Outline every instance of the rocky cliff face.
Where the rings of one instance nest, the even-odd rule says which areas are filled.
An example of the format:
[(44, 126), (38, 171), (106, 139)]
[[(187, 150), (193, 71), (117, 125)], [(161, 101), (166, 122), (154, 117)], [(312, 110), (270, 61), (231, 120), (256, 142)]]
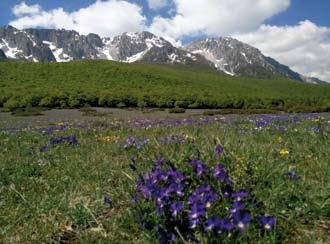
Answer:
[(0, 27), (0, 59), (16, 59), (37, 62), (66, 62), (75, 60), (90, 59), (100, 59), (131, 63), (138, 62), (164, 64), (177, 64), (216, 69), (232, 76), (247, 76), (261, 78), (271, 78), (275, 76), (284, 76), (291, 79), (315, 83), (323, 82), (315, 78), (309, 78), (301, 75), (293, 71), (288, 67), (269, 57), (264, 56), (258, 49), (232, 38), (210, 38), (193, 42), (182, 48), (177, 48), (163, 38), (155, 35), (149, 32), (127, 33), (111, 38), (102, 38), (96, 34), (82, 35), (74, 31), (46, 29), (31, 29), (19, 30), (11, 26)]
[(3, 51), (0, 49), (0, 60), (6, 60), (7, 58)]
[(52, 53), (47, 46), (42, 43), (33, 36), (24, 30), (19, 30), (15, 28), (10, 26), (5, 26), (7, 27), (0, 28), (0, 48), (5, 54), (8, 58), (15, 59), (19, 59), (33, 61), (37, 62), (38, 61), (56, 61)]

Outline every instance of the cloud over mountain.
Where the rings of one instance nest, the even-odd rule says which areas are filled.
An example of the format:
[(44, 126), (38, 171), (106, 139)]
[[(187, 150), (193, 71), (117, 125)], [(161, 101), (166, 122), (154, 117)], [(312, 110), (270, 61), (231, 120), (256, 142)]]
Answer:
[(310, 21), (306, 20), (294, 26), (274, 26), (264, 25), (260, 26), (258, 30), (246, 34), (242, 34), (235, 36), (240, 40), (245, 42), (258, 48), (266, 55), (273, 57), (279, 61), (288, 65), (295, 71), (311, 77), (317, 77), (324, 80), (330, 81), (330, 28), (317, 26), (317, 25)]
[(239, 0), (209, 0), (205, 1), (195, 0), (173, 0), (176, 7), (176, 14), (170, 18), (166, 18), (159, 16), (154, 18), (150, 28), (151, 31), (157, 34), (170, 37), (176, 39), (189, 35), (204, 35), (219, 36), (230, 35), (236, 32), (243, 32), (255, 29), (263, 23), (263, 21), (280, 12), (286, 10), (290, 4), (290, 0), (247, 0), (243, 1)]
[(56, 28), (73, 29), (83, 34), (96, 33), (105, 36), (114, 36), (126, 31), (140, 31), (146, 28), (145, 23), (146, 17), (142, 15), (142, 8), (136, 4), (130, 3), (126, 1), (109, 0), (107, 1), (97, 1), (91, 5), (73, 12), (67, 12), (60, 8), (45, 11), (36, 5), (28, 6), (24, 2), (13, 7), (13, 13), (19, 17), (15, 20), (10, 22), (10, 24), (20, 29), (36, 27), (49, 28)]

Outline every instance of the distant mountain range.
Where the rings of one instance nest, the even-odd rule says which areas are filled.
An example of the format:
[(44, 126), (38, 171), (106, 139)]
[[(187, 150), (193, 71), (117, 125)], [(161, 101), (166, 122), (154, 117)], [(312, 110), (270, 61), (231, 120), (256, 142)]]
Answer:
[(47, 29), (31, 29), (19, 30), (11, 26), (0, 27), (0, 60), (10, 59), (14, 59), (38, 62), (66, 62), (75, 60), (90, 59), (98, 59), (111, 60), (130, 63), (135, 62), (139, 62), (163, 64), (176, 64), (203, 67), (220, 71), (232, 76), (247, 76), (259, 78), (272, 78), (278, 76), (282, 76), (291, 79), (303, 82), (316, 83), (322, 83), (324, 82), (316, 78), (306, 77), (293, 71), (288, 67), (269, 57), (264, 56), (258, 49), (232, 38), (227, 37), (223, 38), (215, 38), (196, 41), (180, 48), (174, 46), (163, 38), (155, 35), (149, 32), (131, 33), (123, 33), (122, 35), (111, 38), (102, 38), (96, 34), (82, 35), (74, 31)]

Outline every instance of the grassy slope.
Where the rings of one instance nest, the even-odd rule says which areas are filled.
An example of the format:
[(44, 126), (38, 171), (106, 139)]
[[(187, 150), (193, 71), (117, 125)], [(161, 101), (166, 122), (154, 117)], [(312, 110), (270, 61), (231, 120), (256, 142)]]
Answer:
[(146, 96), (150, 97), (148, 101), (151, 105), (155, 105), (160, 98), (167, 101), (172, 100), (188, 100), (192, 102), (198, 101), (213, 101), (220, 106), (229, 101), (234, 102), (241, 99), (257, 101), (259, 99), (266, 101), (273, 99), (283, 99), (288, 106), (301, 105), (302, 101), (309, 101), (306, 103), (325, 105), (326, 101), (330, 95), (330, 85), (319, 85), (305, 84), (289, 80), (278, 79), (274, 80), (261, 80), (241, 77), (237, 78), (229, 77), (213, 71), (208, 71), (185, 69), (181, 67), (176, 67), (140, 64), (126, 64), (104, 61), (82, 61), (67, 63), (37, 63), (15, 62), (0, 62), (0, 105), (11, 97), (16, 97), (23, 106), (39, 103), (42, 98), (55, 94), (65, 99), (80, 99), (81, 93), (90, 100), (106, 100), (103, 104), (99, 102), (99, 105), (109, 105), (109, 100), (116, 98), (121, 101), (130, 96), (135, 99), (132, 105)]

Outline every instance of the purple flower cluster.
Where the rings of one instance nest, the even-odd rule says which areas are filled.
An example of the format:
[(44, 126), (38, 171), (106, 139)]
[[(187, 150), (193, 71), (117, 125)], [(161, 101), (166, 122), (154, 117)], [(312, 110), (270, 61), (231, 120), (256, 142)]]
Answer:
[(52, 145), (56, 145), (64, 143), (71, 144), (69, 145), (74, 145), (78, 144), (78, 141), (75, 135), (69, 135), (71, 136), (66, 136), (54, 137), (50, 138), (50, 144)]
[(263, 127), (267, 125), (267, 121), (263, 119), (260, 119), (256, 121), (256, 127), (259, 127), (257, 128)]
[(169, 137), (162, 137), (158, 140), (162, 143), (169, 143), (176, 142), (181, 143), (185, 142), (185, 138), (176, 136), (173, 136)]
[(299, 179), (301, 177), (295, 173), (297, 172), (291, 171), (287, 173), (286, 174), (287, 178), (295, 180), (295, 179)]
[(148, 143), (149, 143), (150, 140), (148, 139), (139, 140), (135, 137), (133, 136), (129, 136), (126, 140), (125, 144), (124, 145), (124, 149), (132, 148), (141, 149), (141, 147)]
[(41, 146), (39, 150), (40, 153), (44, 153), (48, 151), (49, 149), (50, 148), (46, 145), (42, 146)]
[(39, 129), (39, 132), (43, 134), (52, 134), (57, 131), (63, 131), (67, 129), (67, 126), (63, 125), (59, 125), (61, 126), (56, 126), (44, 128)]
[(197, 176), (201, 176), (208, 172), (208, 167), (200, 160), (190, 160), (189, 165), (195, 172)]
[[(188, 162), (189, 168), (185, 167), (181, 171), (177, 169), (177, 166), (163, 158), (160, 158), (155, 161), (151, 170), (143, 174), (139, 174), (138, 171), (138, 164), (134, 161), (130, 163), (134, 165), (133, 170), (138, 173), (137, 190), (138, 196), (134, 195), (134, 201), (141, 216), (144, 216), (148, 209), (155, 209), (157, 221), (152, 226), (157, 226), (155, 230), (159, 237), (161, 243), (168, 243), (182, 237), (189, 241), (196, 240), (195, 233), (204, 233), (209, 237), (218, 238), (214, 240), (221, 240), (222, 233), (239, 233), (243, 231), (251, 224), (254, 219), (258, 220), (261, 227), (265, 230), (272, 230), (275, 223), (275, 218), (271, 216), (258, 215), (259, 208), (256, 208), (251, 199), (253, 199), (246, 190), (242, 189), (234, 192), (234, 186), (231, 180), (228, 172), (222, 163), (210, 168), (201, 160), (195, 159)], [(180, 232), (180, 237), (176, 236)], [(254, 207), (254, 211), (250, 210)]]
[(214, 169), (213, 174), (214, 177), (222, 182), (226, 182), (228, 183), (230, 182), (230, 178), (228, 173), (223, 164), (220, 164), (216, 165)]

